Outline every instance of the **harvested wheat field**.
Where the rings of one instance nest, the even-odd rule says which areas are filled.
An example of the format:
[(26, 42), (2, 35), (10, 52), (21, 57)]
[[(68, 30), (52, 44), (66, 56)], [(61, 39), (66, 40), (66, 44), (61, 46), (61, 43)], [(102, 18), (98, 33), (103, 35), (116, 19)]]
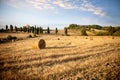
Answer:
[[(120, 80), (120, 37), (114, 37), (114, 39), (113, 40), (111, 36), (100, 36), (102, 37), (96, 36), (87, 36), (87, 38), (84, 36), (75, 36), (47, 35), (41, 35), (40, 37), (24, 39), (25, 40), (20, 40), (13, 42), (11, 42), (0, 44), (0, 79), (5, 80)], [(38, 49), (36, 46), (39, 39), (44, 39), (46, 42), (46, 48), (44, 49)]]

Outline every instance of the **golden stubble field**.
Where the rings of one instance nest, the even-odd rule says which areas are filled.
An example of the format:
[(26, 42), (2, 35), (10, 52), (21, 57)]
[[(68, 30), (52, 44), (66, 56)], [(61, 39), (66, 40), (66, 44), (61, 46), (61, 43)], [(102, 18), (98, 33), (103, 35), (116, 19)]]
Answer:
[[(29, 38), (12, 42), (11, 42), (0, 44), (0, 79), (5, 80), (120, 80), (120, 37), (114, 37), (114, 39), (113, 40), (111, 36), (87, 36), (87, 38), (84, 36), (71, 36), (51, 35), (40, 35), (39, 37), (33, 38)], [(44, 39), (46, 42), (46, 49), (38, 49), (34, 46), (36, 46), (39, 39)], [(23, 37), (26, 35), (22, 34), (16, 34), (18, 38), (19, 36)], [(91, 37), (92, 38), (94, 39), (92, 41)]]

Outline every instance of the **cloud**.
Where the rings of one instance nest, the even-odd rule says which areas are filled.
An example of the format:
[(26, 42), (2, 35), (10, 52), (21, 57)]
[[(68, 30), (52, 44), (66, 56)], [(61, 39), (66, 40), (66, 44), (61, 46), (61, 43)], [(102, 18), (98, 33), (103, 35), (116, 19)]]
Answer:
[(17, 8), (19, 8), (23, 6), (23, 1), (25, 0), (0, 0), (5, 3), (6, 3), (11, 6)]
[(70, 1), (71, 0), (56, 0), (52, 3), (56, 5), (57, 5), (62, 8), (67, 9), (73, 9), (77, 8), (77, 6), (72, 4)]
[(101, 9), (103, 8), (97, 7), (93, 5), (89, 2), (87, 0), (83, 0), (83, 2), (80, 7), (80, 9), (84, 11), (88, 11), (92, 12), (97, 15), (103, 16), (103, 17), (108, 15)]
[(54, 9), (54, 8), (50, 2), (50, 0), (26, 0), (26, 2), (30, 4), (36, 8), (41, 10), (44, 9)]
[[(105, 13), (101, 7), (97, 7), (93, 5), (90, 1), (91, 0), (75, 0), (71, 2), (71, 0), (56, 0), (52, 3), (56, 5), (57, 5), (62, 8), (67, 9), (78, 9), (79, 11), (79, 9), (83, 11), (87, 11), (91, 12), (96, 15), (102, 16), (103, 17), (107, 16), (106, 11)], [(79, 5), (77, 4), (80, 3)]]
[(59, 9), (55, 7), (58, 6), (61, 8), (66, 9), (73, 9), (85, 11), (91, 12), (96, 15), (102, 16), (103, 17), (107, 16), (107, 14), (104, 10), (103, 12), (103, 8), (99, 7), (97, 7), (90, 2), (92, 0), (73, 0), (75, 1), (71, 0), (0, 0), (4, 2), (5, 2), (10, 5), (17, 8), (22, 7), (28, 6), (27, 7), (31, 6), (40, 10), (44, 10), (44, 9), (48, 10), (49, 8), (49, 10), (54, 9)]

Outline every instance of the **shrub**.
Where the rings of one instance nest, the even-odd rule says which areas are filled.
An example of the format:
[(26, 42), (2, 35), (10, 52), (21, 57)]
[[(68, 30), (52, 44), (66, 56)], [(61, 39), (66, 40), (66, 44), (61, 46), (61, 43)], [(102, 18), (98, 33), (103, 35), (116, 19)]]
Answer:
[(108, 29), (109, 36), (110, 35), (114, 35), (112, 34), (116, 32), (115, 27), (110, 26)]
[(81, 35), (86, 36), (87, 36), (86, 29), (84, 27), (81, 31)]
[(3, 43), (4, 41), (4, 39), (0, 39), (0, 43)]
[(40, 39), (38, 43), (39, 50), (40, 49), (44, 49), (46, 47), (46, 43), (44, 39)]
[(97, 31), (96, 36), (106, 36), (110, 34), (107, 32), (98, 32)]
[(8, 35), (7, 38), (7, 40), (12, 40), (13, 37), (10, 35)]
[[(18, 38), (15, 36), (8, 35), (6, 39), (8, 41), (14, 40), (14, 41)], [(5, 40), (4, 39), (4, 41), (5, 41)]]
[(37, 35), (35, 34), (32, 36), (37, 37)]
[(16, 40), (18, 38), (15, 36), (13, 36), (12, 39)]
[(118, 31), (117, 31), (112, 35), (115, 36), (120, 36), (120, 30)]
[(32, 38), (32, 35), (28, 35), (28, 38)]

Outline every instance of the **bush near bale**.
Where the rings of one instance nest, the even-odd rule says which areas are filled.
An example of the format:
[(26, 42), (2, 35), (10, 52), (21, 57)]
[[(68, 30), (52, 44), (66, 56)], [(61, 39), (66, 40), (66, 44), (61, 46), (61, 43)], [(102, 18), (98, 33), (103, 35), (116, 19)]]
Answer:
[(9, 41), (16, 42), (14, 41), (18, 38), (15, 36), (14, 36), (9, 35), (5, 38), (0, 39), (0, 43), (11, 42)]
[(12, 36), (10, 35), (8, 35), (6, 39), (9, 41), (10, 40), (12, 40)]
[(16, 40), (18, 38), (15, 36), (13, 36), (12, 39)]
[(6, 38), (2, 38), (1, 40), (0, 38), (0, 43), (8, 42), (7, 41), (7, 39)]
[(32, 35), (28, 35), (28, 38), (32, 38)]
[(32, 36), (37, 37), (37, 35), (35, 34)]
[(84, 36), (88, 36), (88, 35), (85, 28), (84, 27), (81, 31), (81, 35)]
[(44, 49), (46, 47), (46, 43), (44, 39), (40, 39), (38, 43), (38, 48), (40, 49)]

